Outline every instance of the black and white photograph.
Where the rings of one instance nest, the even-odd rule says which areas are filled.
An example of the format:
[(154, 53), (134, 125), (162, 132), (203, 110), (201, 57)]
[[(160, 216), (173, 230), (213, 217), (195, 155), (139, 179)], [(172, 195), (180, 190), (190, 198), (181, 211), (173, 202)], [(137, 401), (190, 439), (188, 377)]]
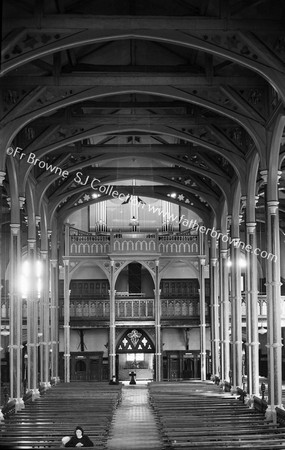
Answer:
[(69, 446), (103, 450), (285, 450), (285, 18), (285, 0), (0, 0), (0, 449), (29, 449), (58, 450)]

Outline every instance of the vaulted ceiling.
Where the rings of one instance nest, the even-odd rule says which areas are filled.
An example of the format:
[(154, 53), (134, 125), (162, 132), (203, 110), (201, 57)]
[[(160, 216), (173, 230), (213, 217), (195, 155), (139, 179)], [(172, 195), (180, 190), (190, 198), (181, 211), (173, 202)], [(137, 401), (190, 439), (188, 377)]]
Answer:
[[(277, 0), (244, 1), (240, 0), (106, 0), (102, 1), (46, 0), (3, 0), (1, 85), (2, 91), (2, 127), (10, 130), (13, 145), (20, 147), (25, 154), (34, 153), (38, 159), (69, 172), (66, 178), (53, 173), (37, 163), (28, 163), (25, 156), (20, 161), (20, 194), (24, 194), (28, 173), (37, 180), (39, 199), (48, 198), (51, 211), (65, 217), (85, 202), (92, 190), (89, 182), (82, 186), (74, 180), (79, 170), (83, 177), (97, 178), (103, 185), (111, 184), (123, 193), (169, 200), (173, 190), (178, 195), (170, 201), (193, 209), (208, 223), (225, 201), (229, 203), (232, 197), (232, 187), (238, 178), (244, 187), (249, 161), (254, 152), (259, 153), (262, 169), (266, 159), (262, 145), (263, 131), (283, 103), (277, 84), (285, 75), (285, 4)], [(281, 220), (285, 205), (282, 174), (280, 184)], [(263, 207), (262, 194), (257, 206), (260, 215)], [(92, 203), (109, 197), (102, 195)]]

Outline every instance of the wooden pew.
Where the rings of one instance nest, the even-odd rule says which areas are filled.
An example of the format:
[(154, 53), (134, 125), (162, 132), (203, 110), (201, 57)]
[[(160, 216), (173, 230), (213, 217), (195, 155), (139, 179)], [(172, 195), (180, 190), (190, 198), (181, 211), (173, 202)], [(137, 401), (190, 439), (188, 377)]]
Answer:
[(0, 423), (0, 442), (2, 447), (19, 449), (30, 448), (62, 448), (61, 440), (63, 436), (72, 435), (77, 425), (82, 426), (85, 432), (93, 442), (95, 448), (105, 450), (109, 430), (114, 411), (120, 402), (122, 385), (111, 385), (103, 383), (89, 382), (77, 382), (73, 383), (60, 383), (43, 392), (39, 398), (26, 404), (25, 408), (15, 413), (6, 414), (4, 421)]
[(285, 448), (285, 429), (276, 424), (267, 423), (264, 419), (264, 413), (251, 409), (230, 394), (221, 393), (216, 385), (201, 382), (173, 383), (153, 383), (149, 384), (150, 396), (150, 401), (157, 418), (165, 445), (175, 449), (190, 449), (194, 448), (205, 449), (222, 449), (237, 448), (264, 449)]

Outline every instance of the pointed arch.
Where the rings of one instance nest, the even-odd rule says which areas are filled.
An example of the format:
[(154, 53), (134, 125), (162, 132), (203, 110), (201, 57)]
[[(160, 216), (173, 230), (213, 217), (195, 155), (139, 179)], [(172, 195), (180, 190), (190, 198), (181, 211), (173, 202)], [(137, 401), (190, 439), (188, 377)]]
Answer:
[(116, 352), (117, 354), (128, 353), (155, 353), (155, 347), (153, 342), (149, 336), (144, 330), (137, 328), (130, 328), (124, 333), (120, 339), (117, 344)]

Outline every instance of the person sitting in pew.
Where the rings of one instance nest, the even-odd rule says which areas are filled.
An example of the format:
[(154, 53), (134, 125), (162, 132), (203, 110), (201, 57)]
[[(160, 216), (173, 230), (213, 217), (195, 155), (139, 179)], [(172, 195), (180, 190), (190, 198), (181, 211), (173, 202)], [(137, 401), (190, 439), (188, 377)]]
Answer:
[(84, 434), (84, 431), (82, 427), (78, 426), (77, 426), (74, 432), (74, 436), (67, 440), (66, 437), (62, 439), (63, 444), (64, 442), (64, 447), (93, 447), (94, 445), (93, 443), (88, 436), (89, 435)]

